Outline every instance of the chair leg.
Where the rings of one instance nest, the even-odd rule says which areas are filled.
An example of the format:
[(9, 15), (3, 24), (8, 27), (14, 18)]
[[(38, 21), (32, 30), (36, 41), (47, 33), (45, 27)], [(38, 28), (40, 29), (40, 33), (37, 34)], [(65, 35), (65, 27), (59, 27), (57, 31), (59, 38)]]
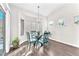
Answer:
[(31, 48), (31, 42), (29, 45), (29, 52)]
[(28, 49), (30, 52), (31, 44), (32, 43), (29, 43), (28, 45)]
[(39, 46), (39, 43), (36, 48), (38, 50), (41, 46), (41, 42)]

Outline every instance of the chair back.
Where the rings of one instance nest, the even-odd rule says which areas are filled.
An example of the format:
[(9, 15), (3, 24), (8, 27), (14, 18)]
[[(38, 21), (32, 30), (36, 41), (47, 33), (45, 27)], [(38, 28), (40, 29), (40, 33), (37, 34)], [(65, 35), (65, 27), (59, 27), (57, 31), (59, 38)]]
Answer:
[(29, 32), (26, 32), (27, 36), (27, 41), (30, 42), (30, 36)]
[(35, 31), (31, 31), (30, 34), (30, 41), (36, 41), (37, 40), (36, 35), (37, 37), (37, 32)]

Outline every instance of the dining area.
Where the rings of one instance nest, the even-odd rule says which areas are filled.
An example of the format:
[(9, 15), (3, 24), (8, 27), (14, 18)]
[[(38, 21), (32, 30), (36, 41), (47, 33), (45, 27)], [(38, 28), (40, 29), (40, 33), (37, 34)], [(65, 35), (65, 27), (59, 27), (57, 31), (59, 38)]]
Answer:
[(45, 45), (46, 47), (48, 44), (49, 36), (51, 35), (50, 32), (45, 31), (42, 35), (40, 32), (32, 31), (30, 32), (26, 32), (27, 37), (27, 41), (28, 45), (27, 43), (28, 53), (27, 51), (26, 55), (32, 55), (32, 53), (33, 53), (37, 54), (34, 52), (39, 51), (40, 47), (41, 48), (43, 49)]
[[(77, 55), (75, 56), (79, 55), (79, 35), (78, 37), (79, 33), (78, 34), (79, 30), (79, 28), (78, 24), (79, 20), (79, 16), (72, 17), (71, 16), (74, 16), (74, 14), (76, 10), (76, 6), (75, 4), (71, 5), (73, 4), (63, 4), (65, 5), (59, 4), (37, 4), (39, 5), (35, 4), (8, 4), (10, 8), (11, 13), (7, 12), (6, 11), (6, 16), (8, 16), (6, 20), (6, 24), (5, 25), (4, 22), (4, 18), (2, 19), (1, 15), (0, 18), (1, 16), (0, 22), (1, 22), (0, 39), (0, 53), (1, 53), (0, 55), (3, 55), (3, 49), (4, 51), (4, 55), (7, 56), (68, 56)], [(57, 6), (63, 7), (59, 9), (57, 9), (59, 11), (54, 14), (52, 13), (51, 12), (52, 11), (54, 10), (50, 9), (54, 7), (55, 6), (57, 8)], [(47, 11), (49, 12), (50, 10), (50, 12), (49, 16), (44, 13), (47, 13)], [(0, 14), (3, 16), (4, 14), (1, 10)], [(4, 30), (5, 29), (5, 31), (6, 29), (5, 34), (3, 30)], [(64, 19), (67, 17), (68, 16), (68, 19)], [(4, 25), (7, 27), (5, 28), (4, 29), (4, 27)], [(67, 12), (67, 14), (63, 13), (66, 12)], [(75, 9), (73, 11), (71, 9)], [(31, 11), (33, 12), (35, 13), (31, 13)], [(69, 14), (72, 15), (70, 16), (69, 17)], [(27, 8), (28, 6), (29, 8), (29, 9)], [(72, 13), (73, 12), (73, 15), (70, 14), (72, 14)], [(26, 10), (28, 9), (29, 11)], [(64, 17), (59, 17), (62, 16)], [(62, 8), (64, 7), (64, 9)], [(48, 10), (46, 11), (44, 10)], [(9, 18), (10, 16), (10, 20)], [(44, 15), (46, 16), (43, 16)]]

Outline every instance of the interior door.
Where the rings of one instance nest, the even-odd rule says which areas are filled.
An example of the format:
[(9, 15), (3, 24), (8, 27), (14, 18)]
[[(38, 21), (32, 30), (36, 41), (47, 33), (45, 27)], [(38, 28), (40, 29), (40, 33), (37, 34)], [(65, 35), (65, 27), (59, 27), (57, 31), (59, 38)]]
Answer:
[(5, 50), (5, 43), (4, 45), (5, 41), (5, 15), (4, 11), (0, 5), (0, 55), (3, 55)]

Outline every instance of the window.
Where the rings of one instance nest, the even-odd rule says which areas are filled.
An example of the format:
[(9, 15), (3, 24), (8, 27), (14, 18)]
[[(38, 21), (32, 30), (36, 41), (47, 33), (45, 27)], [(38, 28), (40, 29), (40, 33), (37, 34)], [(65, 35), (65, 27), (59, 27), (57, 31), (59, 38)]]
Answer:
[(21, 35), (24, 35), (24, 21), (25, 20), (21, 19)]

